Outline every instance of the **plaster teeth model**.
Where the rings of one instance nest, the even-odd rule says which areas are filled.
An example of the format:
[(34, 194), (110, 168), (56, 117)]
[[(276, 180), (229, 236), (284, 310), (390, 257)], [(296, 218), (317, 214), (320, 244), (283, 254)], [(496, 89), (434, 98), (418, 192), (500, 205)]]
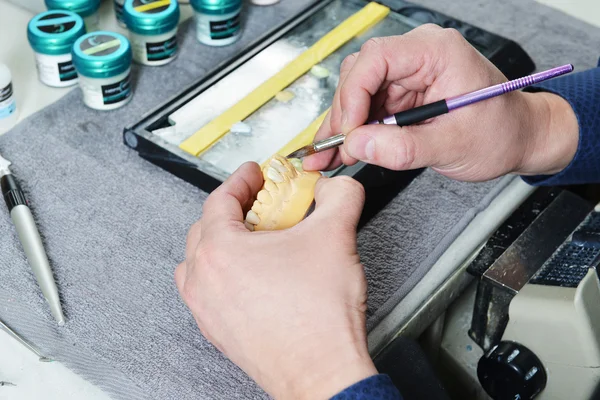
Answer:
[(301, 160), (289, 160), (279, 155), (275, 155), (265, 163), (262, 170), (264, 181), (263, 188), (259, 192), (251, 210), (246, 215), (245, 225), (251, 231), (287, 229), (299, 223), (306, 215), (314, 200), (314, 190), (316, 182), (321, 176), (320, 172), (303, 171)]

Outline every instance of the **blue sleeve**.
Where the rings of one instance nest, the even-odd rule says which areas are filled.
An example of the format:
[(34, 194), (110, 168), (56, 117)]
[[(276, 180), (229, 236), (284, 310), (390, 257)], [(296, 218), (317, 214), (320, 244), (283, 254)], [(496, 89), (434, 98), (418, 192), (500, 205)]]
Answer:
[(402, 400), (399, 392), (392, 382), (388, 375), (380, 374), (365, 379), (349, 387), (332, 398), (332, 400)]
[(544, 91), (556, 94), (564, 98), (571, 106), (576, 114), (579, 126), (579, 142), (577, 151), (571, 163), (562, 171), (554, 175), (546, 175), (523, 177), (524, 181), (533, 185), (565, 185), (591, 183), (600, 183), (600, 67), (564, 76), (533, 86), (529, 91)]

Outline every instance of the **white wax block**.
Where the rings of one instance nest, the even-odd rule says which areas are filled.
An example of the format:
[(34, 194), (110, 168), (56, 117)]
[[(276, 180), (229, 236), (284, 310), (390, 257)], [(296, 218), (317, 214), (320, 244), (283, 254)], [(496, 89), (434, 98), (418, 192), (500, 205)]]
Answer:
[(267, 48), (239, 67), (225, 78), (214, 85), (189, 102), (183, 107), (169, 116), (169, 123), (176, 125), (185, 125), (190, 135), (234, 105), (275, 74), (305, 50), (306, 48), (290, 43), (286, 40), (280, 40)]
[(248, 135), (252, 133), (252, 129), (251, 126), (243, 122), (238, 122), (234, 124), (233, 124), (230, 130), (233, 133), (237, 133), (241, 134)]

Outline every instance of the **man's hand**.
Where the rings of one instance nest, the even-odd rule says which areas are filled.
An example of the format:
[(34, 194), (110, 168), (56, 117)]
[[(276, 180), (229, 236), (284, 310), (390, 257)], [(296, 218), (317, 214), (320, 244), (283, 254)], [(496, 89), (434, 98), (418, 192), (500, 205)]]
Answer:
[(349, 134), (342, 148), (310, 156), (304, 161), (304, 168), (308, 170), (320, 170), (337, 167), (342, 162), (350, 165), (359, 160), (397, 170), (412, 169), (431, 166), (439, 172), (452, 178), (470, 181), (488, 180), (512, 172), (527, 175), (556, 173), (566, 167), (577, 150), (579, 129), (574, 112), (565, 100), (553, 94), (513, 92), (456, 110), (418, 125), (404, 127), (377, 125), (364, 125), (367, 121), (506, 81), (502, 73), (478, 52), (455, 30), (441, 28), (435, 25), (424, 25), (401, 36), (372, 39), (365, 43), (360, 52), (347, 57), (342, 64), (339, 83), (331, 110), (316, 136), (317, 140), (341, 133)]
[(277, 398), (326, 399), (354, 383), (377, 373), (367, 351), (365, 319), (366, 301), (366, 283), (356, 244), (356, 228), (364, 201), (364, 190), (358, 182), (346, 177), (319, 180), (315, 191), (316, 209), (309, 217), (291, 229), (272, 232), (250, 232), (244, 227), (243, 217), (262, 185), (262, 176), (258, 165), (250, 163), (243, 166), (209, 196), (204, 206), (203, 217), (189, 232), (186, 249), (186, 260), (176, 268), (175, 279), (181, 295), (193, 314), (203, 335), (259, 384), (266, 392)]

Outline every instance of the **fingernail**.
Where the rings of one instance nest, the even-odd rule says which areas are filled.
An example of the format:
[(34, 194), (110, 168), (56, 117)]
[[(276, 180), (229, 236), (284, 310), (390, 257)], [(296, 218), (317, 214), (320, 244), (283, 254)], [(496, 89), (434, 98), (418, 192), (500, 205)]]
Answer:
[(347, 150), (350, 156), (357, 159), (365, 161), (374, 160), (375, 146), (374, 140), (370, 136), (364, 135), (360, 135), (353, 138), (349, 141)]

